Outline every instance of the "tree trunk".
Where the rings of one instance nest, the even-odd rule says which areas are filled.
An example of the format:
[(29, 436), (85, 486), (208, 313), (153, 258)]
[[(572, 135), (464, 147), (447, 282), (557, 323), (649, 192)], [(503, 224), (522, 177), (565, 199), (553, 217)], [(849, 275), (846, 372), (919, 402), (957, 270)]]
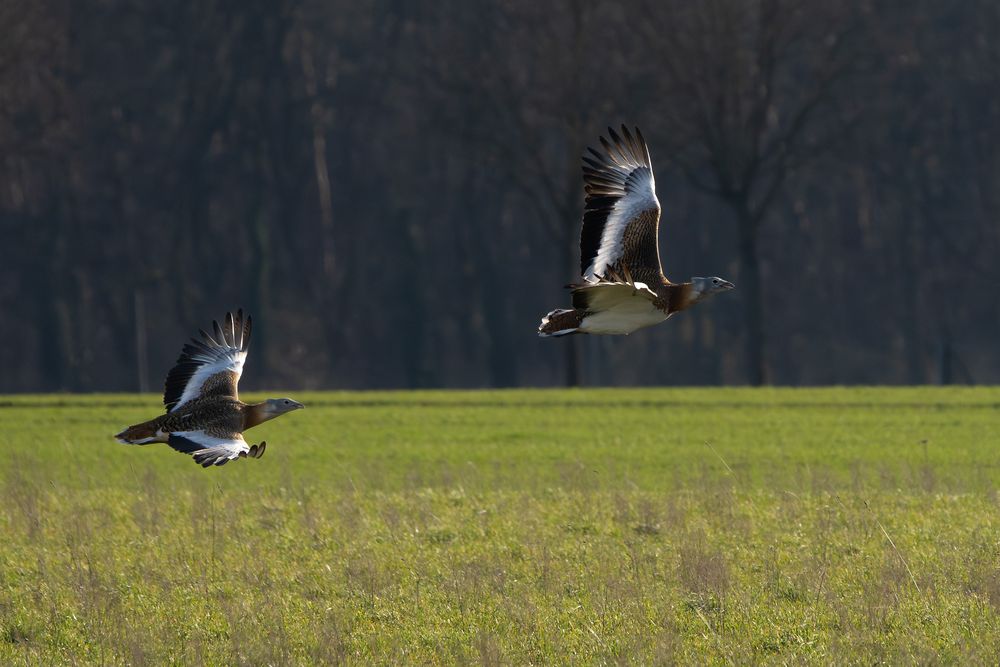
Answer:
[[(251, 282), (249, 312), (261, 322), (266, 322), (269, 318), (270, 289), (272, 268), (269, 217), (263, 208), (264, 204), (261, 197), (257, 196), (255, 205), (252, 209), (254, 220), (251, 236), (251, 245), (253, 256), (251, 264)], [(263, 378), (269, 374), (268, 336), (264, 327), (258, 327), (254, 334), (256, 351), (254, 359), (255, 371)], [(264, 184), (260, 182), (258, 192), (262, 191)]]
[(953, 374), (952, 370), (953, 364), (953, 351), (950, 333), (946, 328), (942, 333), (941, 343), (939, 349), (939, 385), (951, 385), (953, 382)]
[(763, 326), (763, 303), (758, 244), (759, 221), (751, 212), (746, 202), (739, 202), (735, 206), (738, 219), (740, 244), (739, 243), (740, 274), (738, 287), (744, 304), (745, 344), (745, 358), (748, 383), (753, 386), (760, 386), (767, 383), (768, 377), (765, 355), (765, 338)]
[(145, 312), (145, 305), (143, 295), (139, 288), (133, 288), (134, 321), (136, 340), (135, 344), (136, 352), (135, 361), (137, 370), (138, 392), (145, 393), (149, 391), (149, 381), (147, 345), (147, 324)]
[[(578, 335), (568, 335), (561, 342), (565, 343), (565, 387), (577, 387), (582, 385), (581, 368), (581, 342)], [(577, 252), (572, 235), (562, 245), (567, 249), (566, 253), (568, 268), (566, 275), (575, 276), (577, 268)]]
[[(574, 147), (567, 156), (567, 167), (564, 173), (565, 185), (561, 208), (562, 247), (564, 252), (565, 274), (571, 282), (578, 282), (579, 270), (579, 245), (577, 232), (579, 221), (579, 207), (581, 192), (581, 178), (579, 168), (579, 156)], [(562, 341), (565, 345), (565, 386), (570, 387), (583, 386), (583, 342), (579, 335), (569, 335)], [(578, 136), (582, 120), (575, 116), (567, 128), (567, 137), (574, 138)], [(575, 146), (572, 140), (567, 145)]]

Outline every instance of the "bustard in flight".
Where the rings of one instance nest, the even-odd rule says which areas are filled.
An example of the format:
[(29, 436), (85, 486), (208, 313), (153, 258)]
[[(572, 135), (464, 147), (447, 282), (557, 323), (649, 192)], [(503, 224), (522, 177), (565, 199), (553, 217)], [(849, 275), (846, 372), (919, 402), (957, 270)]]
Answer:
[(289, 398), (270, 399), (258, 404), (246, 404), (238, 398), (237, 387), (247, 355), (252, 321), (240, 310), (235, 314), (227, 313), (222, 327), (213, 320), (214, 335), (200, 331), (202, 340), (193, 339), (186, 345), (166, 380), (163, 400), (167, 411), (164, 415), (127, 428), (116, 436), (120, 443), (131, 444), (165, 443), (178, 451), (192, 455), (195, 461), (205, 467), (224, 464), (238, 458), (260, 458), (265, 451), (266, 442), (249, 446), (241, 434), (249, 428), (305, 406)]
[(718, 277), (694, 277), (687, 283), (671, 283), (663, 273), (659, 257), (658, 230), (660, 212), (648, 148), (637, 127), (634, 136), (623, 124), (621, 137), (609, 127), (610, 141), (601, 136), (602, 152), (589, 148), (590, 155), (582, 158), (586, 197), (580, 243), (583, 284), (570, 285), (573, 308), (552, 310), (542, 319), (537, 332), (543, 337), (582, 333), (597, 334), (628, 334), (638, 329), (656, 324), (714, 294), (733, 289), (733, 284)]

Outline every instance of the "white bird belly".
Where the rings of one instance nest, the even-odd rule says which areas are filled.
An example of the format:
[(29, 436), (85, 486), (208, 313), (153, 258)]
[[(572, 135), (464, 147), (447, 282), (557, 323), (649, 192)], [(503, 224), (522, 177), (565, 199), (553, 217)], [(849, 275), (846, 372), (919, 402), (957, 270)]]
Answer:
[(580, 331), (591, 334), (628, 334), (638, 329), (657, 324), (667, 319), (667, 315), (662, 311), (654, 306), (651, 301), (641, 296), (637, 296), (623, 301), (606, 310), (592, 313), (584, 318), (579, 327)]

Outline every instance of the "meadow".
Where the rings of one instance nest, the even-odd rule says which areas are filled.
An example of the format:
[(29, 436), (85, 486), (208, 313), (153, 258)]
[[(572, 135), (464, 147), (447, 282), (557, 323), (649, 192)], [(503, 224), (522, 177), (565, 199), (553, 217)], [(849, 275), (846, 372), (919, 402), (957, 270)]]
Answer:
[(681, 389), (677, 388), (439, 392), (290, 393), (308, 408), (247, 432), (249, 442), (269, 441), (266, 456), (206, 470), (164, 445), (126, 447), (110, 437), (120, 428), (158, 413), (158, 397), (150, 395), (0, 396), (0, 664), (486, 664), (997, 664), (1000, 660), (1000, 388)]

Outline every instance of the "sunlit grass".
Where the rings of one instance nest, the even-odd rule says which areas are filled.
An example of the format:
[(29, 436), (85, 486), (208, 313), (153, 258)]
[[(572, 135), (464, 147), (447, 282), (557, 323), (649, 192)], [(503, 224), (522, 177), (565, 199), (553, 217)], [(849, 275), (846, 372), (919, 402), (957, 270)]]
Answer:
[(817, 663), (998, 662), (1000, 647), (1000, 537), (996, 491), (1000, 478), (1000, 391), (993, 389), (833, 389), (827, 390), (645, 389), (629, 390), (290, 394), (310, 407), (249, 432), (248, 441), (268, 440), (267, 456), (206, 471), (163, 445), (139, 447), (116, 444), (110, 434), (158, 411), (153, 395), (0, 397), (0, 664), (71, 662), (246, 664), (412, 662), (515, 664), (551, 662)]

